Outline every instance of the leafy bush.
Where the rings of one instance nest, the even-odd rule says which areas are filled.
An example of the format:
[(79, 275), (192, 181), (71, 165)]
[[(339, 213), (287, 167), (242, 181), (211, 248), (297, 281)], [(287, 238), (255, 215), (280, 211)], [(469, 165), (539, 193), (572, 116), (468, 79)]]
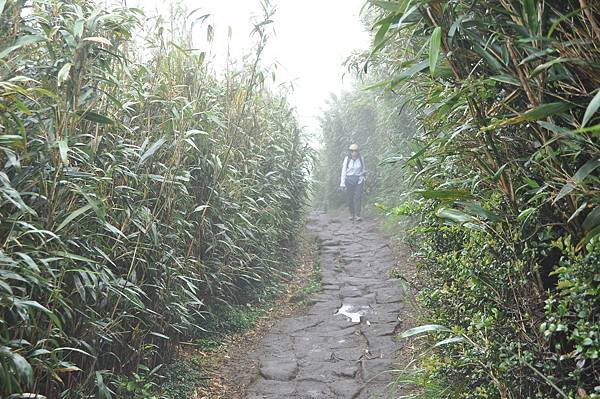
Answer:
[(196, 388), (200, 382), (205, 382), (209, 379), (200, 372), (202, 365), (201, 361), (197, 358), (189, 359), (177, 359), (173, 362), (167, 365), (165, 373), (166, 380), (161, 387), (166, 398), (175, 398), (190, 397), (194, 395)]
[(598, 285), (600, 280), (600, 275), (598, 268), (600, 261), (600, 240), (594, 238), (587, 245), (585, 254), (577, 253), (568, 236), (558, 240), (555, 244), (563, 253), (559, 266), (552, 273), (558, 275), (557, 290), (550, 293), (545, 305), (546, 320), (540, 325), (540, 329), (549, 345), (555, 347), (551, 359), (557, 368), (565, 364), (571, 369), (568, 378), (577, 381), (590, 381), (586, 384), (594, 383), (589, 378), (594, 378), (594, 369), (597, 365), (600, 347), (600, 324), (597, 319), (600, 298)]
[[(172, 355), (179, 340), (203, 329), (206, 316), (227, 304), (248, 303), (284, 274), (283, 261), (301, 218), (306, 193), (309, 156), (288, 103), (264, 84), (259, 60), (268, 36), (268, 24), (256, 23), (257, 51), (252, 63), (231, 69), (223, 81), (212, 76), (205, 53), (194, 50), (190, 37), (193, 15), (164, 23), (159, 19), (145, 19), (139, 10), (120, 7), (106, 9), (88, 1), (10, 1), (0, 1), (0, 134), (0, 396), (28, 392), (53, 397), (112, 396), (118, 387), (117, 374), (139, 371), (139, 363), (151, 368)], [(136, 391), (147, 389), (133, 380), (124, 385)]]
[[(372, 51), (355, 59), (356, 68), (385, 78), (375, 86), (399, 94), (415, 114), (415, 138), (394, 145), (408, 150), (388, 159), (409, 172), (409, 178), (396, 184), (414, 183), (410, 197), (384, 207), (392, 214), (419, 215), (410, 241), (415, 245), (423, 289), (418, 297), (428, 312), (425, 322), (444, 327), (420, 330), (431, 333), (435, 347), (424, 354), (416, 383), (424, 385), (423, 397), (471, 398), (499, 398), (598, 397), (600, 393), (598, 366), (598, 282), (600, 272), (598, 258), (600, 186), (600, 147), (598, 143), (600, 96), (597, 70), (600, 9), (597, 2), (552, 0), (492, 1), (401, 0), (397, 1), (371, 1), (368, 13), (375, 32)], [(387, 134), (402, 140), (399, 130)], [(369, 104), (383, 111), (387, 105)], [(375, 130), (371, 132), (381, 137), (387, 133)]]

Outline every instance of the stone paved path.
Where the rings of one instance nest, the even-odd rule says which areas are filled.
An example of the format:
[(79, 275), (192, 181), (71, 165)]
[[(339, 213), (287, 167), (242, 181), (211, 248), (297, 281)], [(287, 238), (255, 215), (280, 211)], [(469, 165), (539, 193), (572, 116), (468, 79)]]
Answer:
[[(389, 373), (382, 373), (391, 368), (397, 346), (392, 337), (398, 322), (401, 298), (400, 282), (388, 278), (388, 270), (394, 263), (394, 257), (384, 238), (376, 231), (374, 223), (367, 221), (357, 223), (335, 218), (323, 213), (315, 213), (310, 216), (309, 225), (318, 236), (322, 283), (322, 291), (313, 296), (314, 303), (304, 316), (279, 320), (252, 355), (260, 362), (260, 375), (248, 390), (247, 399), (270, 398), (382, 398), (391, 377)], [(349, 315), (339, 314), (340, 308)]]

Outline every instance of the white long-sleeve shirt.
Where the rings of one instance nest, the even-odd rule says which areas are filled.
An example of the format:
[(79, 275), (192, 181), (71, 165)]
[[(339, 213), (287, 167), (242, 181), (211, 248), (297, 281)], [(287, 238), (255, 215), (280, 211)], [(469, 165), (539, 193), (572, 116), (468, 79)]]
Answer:
[(343, 162), (340, 183), (340, 187), (345, 187), (346, 176), (353, 176), (351, 175), (359, 176), (363, 176), (365, 173), (365, 169), (361, 162), (362, 157), (358, 157), (357, 159), (353, 159), (347, 155)]

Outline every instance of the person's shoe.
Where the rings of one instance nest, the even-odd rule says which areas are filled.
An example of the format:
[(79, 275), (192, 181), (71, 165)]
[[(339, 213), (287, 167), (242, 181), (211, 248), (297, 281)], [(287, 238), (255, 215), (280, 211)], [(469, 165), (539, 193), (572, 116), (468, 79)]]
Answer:
[(361, 221), (363, 219), (359, 216), (358, 216), (354, 219), (357, 221)]
[(349, 216), (349, 218), (348, 219), (352, 221), (356, 220), (355, 219), (355, 217), (353, 216)]

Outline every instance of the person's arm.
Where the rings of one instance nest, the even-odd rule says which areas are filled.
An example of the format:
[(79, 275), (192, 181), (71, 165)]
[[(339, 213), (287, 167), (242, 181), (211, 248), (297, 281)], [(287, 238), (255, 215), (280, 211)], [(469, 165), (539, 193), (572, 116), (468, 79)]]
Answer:
[(340, 187), (345, 187), (346, 172), (347, 170), (348, 157), (347, 155), (344, 159), (342, 167), (342, 169), (340, 181)]

